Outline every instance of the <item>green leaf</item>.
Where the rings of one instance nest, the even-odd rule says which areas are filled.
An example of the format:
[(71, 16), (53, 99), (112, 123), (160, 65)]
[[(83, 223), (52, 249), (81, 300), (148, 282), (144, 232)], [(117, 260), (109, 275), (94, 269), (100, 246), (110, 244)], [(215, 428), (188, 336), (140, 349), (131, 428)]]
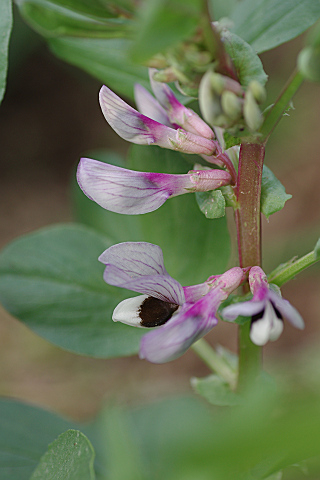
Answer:
[(84, 434), (77, 430), (69, 430), (64, 433), (60, 434), (58, 438), (50, 445), (47, 451), (42, 457), (39, 464), (33, 474), (30, 480), (94, 480), (95, 476), (93, 465), (95, 453), (93, 448), (90, 442)]
[(225, 213), (226, 204), (224, 196), (220, 190), (213, 190), (215, 191), (201, 192), (196, 192), (196, 199), (199, 207), (201, 211), (205, 216), (206, 218), (211, 219), (223, 217)]
[(75, 428), (75, 424), (63, 419), (52, 413), (17, 401), (0, 399), (0, 445), (1, 479), (20, 480), (29, 480), (41, 457), (45, 452), (49, 443), (50, 443), (62, 432), (70, 428)]
[(11, 32), (12, 26), (12, 4), (11, 0), (2, 0), (0, 4), (0, 63), (0, 104), (2, 100), (5, 92), (8, 63), (8, 50), (9, 40)]
[(262, 63), (259, 57), (251, 46), (239, 36), (224, 29), (221, 35), (224, 42), (225, 48), (232, 60), (234, 65), (240, 82), (242, 86), (247, 87), (252, 80), (256, 80), (264, 86), (268, 77), (264, 71)]
[(320, 17), (320, 2), (317, 0), (243, 0), (237, 4), (231, 15), (234, 25), (234, 32), (248, 42), (256, 52), (260, 53), (276, 47), (294, 38), (302, 33), (315, 23)]
[(144, 2), (140, 11), (140, 21), (138, 20), (135, 42), (131, 50), (132, 57), (137, 61), (142, 62), (147, 60), (154, 55), (165, 50), (190, 36), (199, 24), (202, 4), (201, 0), (150, 0)]
[(0, 255), (0, 299), (6, 309), (38, 334), (60, 347), (73, 352), (94, 357), (114, 357), (134, 354), (138, 351), (142, 330), (111, 322), (112, 311), (118, 303), (133, 293), (107, 285), (103, 280), (104, 266), (98, 262), (98, 257), (111, 243), (107, 238), (83, 226), (71, 224), (46, 228), (32, 234), (19, 238), (6, 247)]
[[(166, 268), (170, 274), (184, 285), (200, 283), (213, 274), (221, 273), (226, 269), (230, 253), (230, 240), (225, 217), (210, 222), (204, 217), (197, 206), (194, 194), (190, 193), (170, 199), (160, 208), (154, 212), (139, 216), (143, 236), (143, 240), (159, 245), (163, 249)], [(190, 167), (179, 153), (153, 146), (141, 146), (135, 145), (131, 148), (129, 160), (129, 167), (135, 170), (171, 173), (187, 173)]]
[(118, 17), (109, 10), (105, 8), (96, 0), (89, 2), (82, 0), (78, 1), (72, 0), (20, 0), (18, 4), (21, 13), (25, 20), (39, 33), (44, 36), (50, 37), (63, 36), (73, 36), (96, 37), (106, 38), (121, 37), (127, 35), (131, 27), (131, 22), (123, 17)]
[(238, 0), (209, 0), (208, 4), (209, 4), (210, 9), (212, 18), (217, 21), (218, 20), (224, 17), (230, 17), (231, 12), (233, 11), (238, 2)]
[(210, 404), (222, 406), (230, 406), (237, 405), (241, 402), (241, 397), (235, 393), (230, 389), (230, 386), (227, 382), (217, 375), (211, 375), (205, 378), (191, 378), (191, 384), (195, 391), (206, 399)]
[(263, 170), (262, 176), (261, 195), (261, 211), (268, 219), (271, 214), (281, 210), (284, 206), (286, 201), (293, 197), (291, 194), (286, 194), (284, 186), (281, 183), (267, 166), (264, 165)]
[(150, 88), (147, 68), (133, 63), (127, 58), (127, 50), (131, 43), (125, 39), (97, 39), (75, 38), (57, 38), (48, 40), (50, 47), (54, 54), (66, 61), (84, 70), (101, 81), (117, 92), (126, 96), (133, 98), (133, 89), (135, 83), (139, 83), (146, 88)]

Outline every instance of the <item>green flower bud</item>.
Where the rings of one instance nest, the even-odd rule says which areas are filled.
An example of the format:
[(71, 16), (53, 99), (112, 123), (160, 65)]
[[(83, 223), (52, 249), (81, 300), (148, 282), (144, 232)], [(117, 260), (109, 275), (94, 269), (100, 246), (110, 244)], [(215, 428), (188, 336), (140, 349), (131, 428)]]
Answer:
[(266, 91), (264, 87), (256, 80), (252, 80), (254, 81), (251, 81), (248, 87), (248, 88), (252, 93), (255, 100), (260, 104), (265, 102), (266, 100)]
[(314, 47), (309, 46), (303, 49), (300, 53), (298, 57), (298, 62), (297, 60), (298, 67), (302, 75), (306, 78), (311, 81), (320, 81), (320, 46)]
[(263, 119), (262, 115), (255, 99), (251, 90), (248, 90), (245, 96), (243, 112), (245, 120), (247, 125), (251, 131), (257, 131), (260, 127), (262, 123)]
[(241, 117), (242, 109), (242, 103), (243, 103), (233, 92), (229, 91), (224, 91), (222, 94), (221, 98), (221, 102), (222, 108), (225, 113), (230, 119), (235, 121)]

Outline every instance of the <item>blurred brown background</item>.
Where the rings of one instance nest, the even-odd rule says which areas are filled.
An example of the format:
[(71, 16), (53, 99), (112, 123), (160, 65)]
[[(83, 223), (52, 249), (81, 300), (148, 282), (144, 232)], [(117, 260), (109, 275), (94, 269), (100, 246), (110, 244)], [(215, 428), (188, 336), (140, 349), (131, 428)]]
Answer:
[[(53, 57), (44, 42), (26, 27), (17, 15), (10, 50), (10, 65), (7, 91), (0, 110), (1, 167), (0, 188), (2, 199), (0, 203), (0, 243), (1, 247), (16, 237), (44, 226), (72, 220), (69, 184), (79, 157), (91, 149), (106, 148), (126, 153), (127, 145), (107, 125), (100, 111), (97, 99), (100, 83), (78, 70)], [(0, 394), (32, 401), (78, 419), (88, 418), (95, 414), (106, 400), (113, 399), (128, 403), (161, 397), (169, 393), (190, 391), (189, 377), (209, 374), (207, 369), (191, 350), (176, 362), (161, 366), (152, 365), (134, 358), (111, 360), (96, 360), (67, 353), (51, 345), (34, 334), (5, 312), (0, 309)], [(303, 86), (294, 99), (294, 107), (279, 125), (267, 148), (266, 162), (293, 196), (283, 211), (270, 217), (269, 223), (263, 219), (264, 260), (267, 271), (297, 254), (304, 254), (311, 250), (320, 234), (320, 136), (319, 131), (320, 85), (308, 83)], [(320, 300), (319, 295), (319, 269), (314, 267), (283, 288), (283, 296), (292, 301), (305, 318), (306, 328), (302, 334), (287, 325), (281, 339), (265, 349), (266, 367), (272, 369), (273, 359), (281, 357), (281, 361), (296, 359), (300, 352), (319, 343)], [(295, 66), (295, 60), (304, 40), (300, 38), (261, 56), (265, 69), (272, 79), (268, 84), (268, 102), (272, 102)], [(218, 343), (236, 350), (236, 327), (221, 323), (207, 338), (214, 344)]]

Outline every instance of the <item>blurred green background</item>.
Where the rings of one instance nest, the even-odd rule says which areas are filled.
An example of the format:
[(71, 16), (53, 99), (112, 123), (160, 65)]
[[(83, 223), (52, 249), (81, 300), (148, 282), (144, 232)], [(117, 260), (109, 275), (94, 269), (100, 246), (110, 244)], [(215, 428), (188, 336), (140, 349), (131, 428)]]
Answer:
[[(15, 22), (11, 40), (7, 91), (0, 110), (1, 167), (0, 240), (1, 247), (18, 236), (44, 226), (73, 220), (70, 185), (79, 158), (94, 149), (106, 148), (125, 154), (129, 145), (118, 137), (107, 125), (101, 113), (97, 99), (100, 83), (79, 70), (64, 63), (53, 56), (42, 39), (30, 30), (15, 11)], [(190, 377), (207, 375), (208, 371), (192, 351), (168, 365), (151, 365), (134, 357), (114, 360), (98, 360), (82, 357), (62, 351), (36, 336), (19, 322), (0, 310), (0, 394), (35, 402), (77, 419), (85, 419), (93, 416), (107, 400), (114, 399), (124, 404), (162, 398), (169, 394), (192, 391), (189, 382)], [(267, 147), (266, 162), (293, 196), (282, 211), (263, 221), (264, 266), (267, 272), (295, 255), (303, 254), (311, 250), (319, 237), (320, 216), (319, 161), (320, 140), (319, 129), (320, 89), (318, 84), (305, 83), (295, 98), (293, 107), (278, 127)], [(266, 368), (273, 372), (276, 359), (281, 360), (281, 365), (295, 361), (298, 366), (308, 351), (319, 342), (320, 299), (319, 294), (319, 268), (314, 267), (283, 288), (283, 296), (292, 302), (305, 318), (306, 328), (303, 334), (287, 325), (280, 340), (265, 349)], [(266, 72), (271, 78), (267, 85), (270, 104), (294, 68), (297, 55), (303, 45), (303, 36), (261, 56)], [(220, 323), (207, 338), (213, 345), (221, 344), (231, 349), (236, 350), (236, 326)], [(229, 228), (233, 229), (231, 216)]]

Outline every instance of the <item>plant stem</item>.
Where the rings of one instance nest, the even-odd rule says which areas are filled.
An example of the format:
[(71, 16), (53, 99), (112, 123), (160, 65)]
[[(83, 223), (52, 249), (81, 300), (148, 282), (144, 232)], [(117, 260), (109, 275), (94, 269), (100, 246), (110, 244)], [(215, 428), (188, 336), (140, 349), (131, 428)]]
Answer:
[(232, 388), (235, 386), (235, 374), (227, 364), (204, 339), (201, 339), (192, 345), (193, 349), (197, 354), (212, 371), (216, 373), (222, 378), (227, 381)]
[(296, 260), (281, 265), (275, 270), (268, 275), (268, 281), (280, 287), (287, 282), (292, 279), (299, 273), (303, 271), (307, 268), (311, 266), (320, 260), (320, 257), (317, 256), (314, 251), (311, 252)]
[[(259, 143), (242, 143), (240, 150), (237, 192), (237, 197), (238, 207), (235, 211), (238, 241), (238, 249), (240, 266), (244, 268), (251, 266), (261, 265), (261, 238), (260, 205), (262, 173), (265, 150), (264, 145)], [(238, 389), (243, 389), (250, 379), (254, 377), (259, 373), (261, 366), (261, 348), (253, 344), (249, 338), (250, 322), (239, 327), (239, 336), (238, 340), (239, 350), (239, 366)], [(248, 290), (247, 284), (244, 291)]]
[(265, 116), (265, 119), (260, 131), (262, 135), (262, 142), (265, 144), (269, 137), (272, 132), (281, 119), (290, 101), (297, 91), (301, 85), (304, 79), (300, 72), (295, 70), (287, 82), (275, 103)]

